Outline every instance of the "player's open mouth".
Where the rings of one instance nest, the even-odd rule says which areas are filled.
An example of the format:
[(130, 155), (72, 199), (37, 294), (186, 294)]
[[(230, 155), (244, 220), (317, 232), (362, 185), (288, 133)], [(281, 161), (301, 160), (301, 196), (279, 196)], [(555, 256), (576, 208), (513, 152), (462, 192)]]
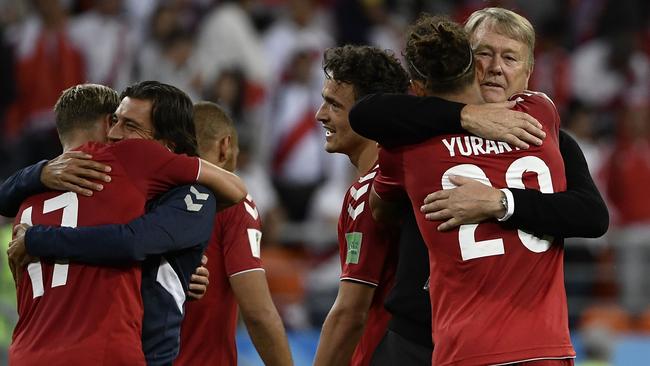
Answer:
[(325, 136), (328, 137), (332, 136), (335, 132), (334, 130), (326, 126), (323, 126), (323, 127), (325, 130)]

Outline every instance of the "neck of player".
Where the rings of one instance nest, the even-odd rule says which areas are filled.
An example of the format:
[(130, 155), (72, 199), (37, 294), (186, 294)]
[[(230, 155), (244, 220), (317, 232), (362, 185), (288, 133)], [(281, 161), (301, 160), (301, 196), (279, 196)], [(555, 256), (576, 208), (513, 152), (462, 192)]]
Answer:
[(349, 157), (351, 162), (356, 168), (359, 175), (363, 174), (371, 169), (377, 160), (378, 154), (378, 150), (377, 143), (368, 139), (367, 141), (360, 146), (356, 153), (350, 154)]
[(468, 86), (457, 92), (453, 93), (428, 93), (428, 95), (438, 97), (447, 100), (460, 103), (469, 104), (483, 104), (484, 100), (482, 96), (479, 84), (477, 80), (475, 80), (474, 83)]

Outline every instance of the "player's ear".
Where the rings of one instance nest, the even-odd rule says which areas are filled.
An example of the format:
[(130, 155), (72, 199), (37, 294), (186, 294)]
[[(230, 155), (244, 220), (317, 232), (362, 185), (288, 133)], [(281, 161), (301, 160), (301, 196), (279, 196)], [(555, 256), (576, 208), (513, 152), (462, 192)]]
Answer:
[(232, 138), (229, 134), (224, 136), (217, 140), (218, 148), (218, 166), (222, 167), (226, 163), (229, 161), (232, 154)]
[(101, 127), (106, 133), (107, 136), (112, 124), (112, 118), (113, 114), (111, 113), (104, 115), (104, 116), (101, 121), (102, 127)]

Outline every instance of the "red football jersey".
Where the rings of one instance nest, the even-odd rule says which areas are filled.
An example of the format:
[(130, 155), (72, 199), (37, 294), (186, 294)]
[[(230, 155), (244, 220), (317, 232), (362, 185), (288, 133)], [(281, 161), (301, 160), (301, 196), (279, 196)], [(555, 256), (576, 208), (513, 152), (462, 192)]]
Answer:
[(370, 188), (377, 173), (377, 165), (365, 175), (359, 178), (350, 188), (346, 194), (339, 219), (338, 230), (339, 247), (342, 271), (341, 280), (355, 281), (376, 287), (363, 334), (353, 354), (350, 365), (369, 365), (375, 349), (385, 335), (390, 315), (384, 307), (384, 301), (393, 284), (397, 261), (397, 244), (399, 239), (397, 230), (388, 226), (379, 224), (373, 219), (369, 204)]
[(434, 365), (476, 365), (497, 364), (534, 359), (575, 357), (575, 353), (570, 342), (566, 298), (563, 279), (563, 242), (549, 237), (539, 238), (521, 230), (507, 230), (495, 220), (475, 225), (463, 225), (449, 232), (439, 232), (436, 228), (440, 222), (428, 222), (418, 210), (427, 194), (437, 190), (454, 188), (449, 179), (450, 175), (470, 177), (497, 188), (532, 188), (548, 193), (566, 190), (564, 167), (558, 144), (559, 118), (554, 106), (546, 96), (535, 93), (523, 93), (511, 97), (518, 102), (515, 109), (529, 113), (542, 123), (547, 136), (543, 146), (520, 150), (503, 143), (483, 139), (475, 136), (451, 135), (437, 137), (416, 145), (380, 152), (380, 173), (375, 182), (375, 191), (386, 200), (406, 192), (412, 204), (420, 230), (427, 245), (430, 259), (430, 292), (432, 307), (432, 334), (435, 346), (432, 358)]
[[(28, 265), (17, 287), (19, 321), (14, 331), (9, 353), (10, 365), (145, 365), (141, 342), (141, 333), (143, 310), (140, 290), (141, 274), (139, 263), (126, 264), (122, 267), (102, 267), (42, 259)], [(145, 202), (175, 185), (189, 184), (196, 181), (199, 169), (199, 159), (174, 154), (155, 141), (129, 140), (110, 145), (91, 143), (83, 145), (78, 149), (92, 155), (94, 160), (110, 165), (112, 182), (104, 184), (104, 189), (91, 197), (79, 196), (72, 192), (49, 192), (36, 195), (24, 201), (16, 218), (16, 223), (74, 227), (121, 223), (127, 223), (145, 212)]]
[(249, 195), (245, 200), (236, 205), (217, 213), (212, 235), (205, 254), (209, 258), (206, 266), (210, 273), (210, 284), (204, 297), (198, 301), (190, 301), (185, 303), (185, 316), (182, 324), (180, 353), (174, 365), (237, 365), (237, 352), (235, 340), (237, 321), (237, 302), (229, 282), (230, 277), (249, 271), (263, 270), (260, 255), (261, 223), (257, 209)]

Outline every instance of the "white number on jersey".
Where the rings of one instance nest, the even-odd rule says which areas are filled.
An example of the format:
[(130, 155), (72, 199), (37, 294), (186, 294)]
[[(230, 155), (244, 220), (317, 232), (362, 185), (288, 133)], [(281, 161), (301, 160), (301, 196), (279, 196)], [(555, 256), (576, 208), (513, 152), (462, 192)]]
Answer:
[[(78, 198), (76, 193), (71, 192), (67, 192), (47, 200), (43, 203), (43, 214), (51, 213), (63, 208), (61, 223), (61, 227), (76, 227), (78, 220)], [(30, 263), (27, 268), (33, 291), (33, 298), (44, 295), (44, 290), (42, 268), (40, 261), (34, 263)], [(68, 264), (56, 263), (54, 267), (51, 287), (53, 288), (67, 284)], [(32, 214), (33, 208), (30, 206), (23, 211), (20, 222), (32, 225)]]
[[(554, 193), (550, 170), (543, 160), (534, 156), (527, 156), (516, 160), (507, 168), (505, 180), (508, 188), (525, 188), (523, 181), (523, 175), (527, 172), (536, 172), (541, 193)], [(476, 241), (475, 232), (479, 224), (468, 224), (459, 226), (459, 241), (461, 256), (464, 261), (488, 256), (503, 255), (505, 252), (502, 238), (480, 241)], [(451, 189), (456, 187), (449, 180), (450, 175), (462, 176), (474, 179), (488, 186), (492, 186), (490, 180), (481, 168), (473, 164), (462, 164), (451, 167), (442, 175), (442, 189)], [(549, 236), (540, 238), (518, 229), (518, 235), (523, 245), (532, 252), (539, 253), (547, 251), (550, 247), (553, 237)]]

